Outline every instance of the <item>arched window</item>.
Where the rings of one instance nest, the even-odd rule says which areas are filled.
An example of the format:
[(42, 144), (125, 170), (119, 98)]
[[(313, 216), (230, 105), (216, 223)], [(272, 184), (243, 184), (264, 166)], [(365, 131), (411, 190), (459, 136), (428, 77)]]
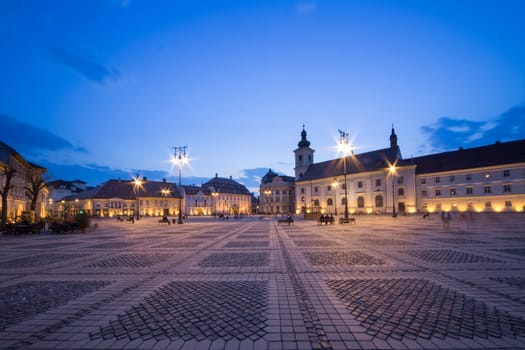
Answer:
[(318, 207), (320, 204), (319, 200), (317, 199), (315, 199), (314, 202), (314, 206)]
[(342, 205), (346, 205), (347, 199), (346, 198), (342, 198), (341, 203)]
[(404, 196), (404, 188), (399, 188), (398, 191), (398, 196)]
[(333, 201), (330, 197), (328, 200), (327, 198), (327, 206), (333, 206)]
[(383, 196), (379, 195), (378, 194), (375, 198), (375, 206), (378, 208), (383, 207), (384, 203), (383, 205)]
[(360, 208), (364, 208), (365, 206), (365, 201), (364, 197), (361, 196), (357, 198), (357, 207)]

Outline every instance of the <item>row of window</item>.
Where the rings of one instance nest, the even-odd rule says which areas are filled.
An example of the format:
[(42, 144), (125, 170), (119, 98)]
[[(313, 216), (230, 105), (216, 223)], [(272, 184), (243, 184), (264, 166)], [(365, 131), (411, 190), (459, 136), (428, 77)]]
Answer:
[[(512, 191), (512, 185), (508, 184), (504, 184), (506, 185), (503, 185), (503, 192), (506, 193), (511, 193)], [(493, 187), (489, 185), (485, 186), (483, 186), (483, 192), (484, 194), (488, 194), (492, 193), (492, 189)], [(474, 193), (474, 188), (472, 187), (465, 187), (465, 194), (468, 195), (473, 195)], [(454, 196), (458, 194), (456, 188), (450, 188), (448, 193), (450, 196)], [(442, 189), (436, 189), (434, 194), (436, 195), (434, 196), (440, 196), (444, 193), (442, 193)], [(428, 191), (426, 190), (422, 190), (420, 194), (424, 197), (428, 196)]]
[[(384, 200), (382, 195), (377, 195), (375, 198), (375, 207), (379, 208), (384, 206)], [(361, 196), (359, 196), (356, 200), (357, 208), (364, 208), (365, 206), (365, 198)], [(326, 206), (329, 207), (334, 206), (334, 202), (332, 198), (328, 198), (326, 201)], [(313, 202), (313, 206), (316, 207), (320, 207), (320, 200), (318, 199), (314, 199)], [(346, 198), (342, 198), (341, 201), (341, 206), (345, 206), (347, 202)], [(302, 197), (302, 202), (304, 202), (304, 197)]]
[[(512, 201), (508, 200), (507, 199), (504, 203), (505, 207), (512, 207)], [(485, 207), (489, 208), (492, 207), (492, 202), (490, 201), (486, 201), (485, 203)], [(474, 208), (473, 203), (468, 203), (467, 206), (468, 209), (471, 210)], [(423, 209), (427, 209), (428, 208), (428, 204), (427, 203), (423, 203)], [(435, 209), (439, 211), (441, 208), (441, 204), (438, 204)]]
[[(397, 179), (397, 184), (401, 186), (404, 182), (404, 177), (402, 176), (398, 176)], [(364, 188), (364, 182), (362, 181), (358, 181), (356, 182), (356, 186), (359, 190), (360, 189)], [(382, 186), (382, 179), (376, 179), (375, 182), (376, 187), (378, 187)], [(327, 185), (327, 191), (329, 192), (337, 186), (329, 185)], [(319, 192), (319, 187), (314, 185), (313, 190), (314, 194)], [(342, 182), (341, 187), (343, 190), (346, 189), (346, 184)], [(303, 194), (305, 193), (305, 188), (301, 188), (300, 192)]]
[[(504, 178), (505, 177), (510, 177), (510, 170), (503, 170), (502, 174)], [(491, 178), (492, 174), (488, 172), (487, 172), (483, 174), (483, 178), (487, 180)], [(472, 179), (472, 174), (468, 174), (464, 176), (466, 181), (471, 181)], [(442, 179), (440, 176), (434, 178), (434, 182), (437, 183), (441, 183)], [(454, 175), (450, 175), (449, 178), (449, 182), (455, 182), (456, 177)], [(423, 178), (422, 180), (421, 178), (421, 184), (425, 184), (427, 183), (427, 179)]]

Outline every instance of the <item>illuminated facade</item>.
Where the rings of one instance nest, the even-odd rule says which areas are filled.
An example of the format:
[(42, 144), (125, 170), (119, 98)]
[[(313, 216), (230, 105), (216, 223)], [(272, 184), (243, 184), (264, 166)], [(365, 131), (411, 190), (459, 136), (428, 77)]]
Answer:
[(216, 173), (216, 176), (201, 186), (209, 190), (213, 198), (213, 212), (225, 215), (236, 215), (240, 214), (243, 215), (251, 213), (251, 194), (245, 186), (235, 181), (230, 177), (229, 179), (219, 177)]
[(417, 206), (420, 211), (436, 212), (443, 211), (508, 212), (522, 212), (525, 207), (525, 140), (495, 144), (469, 149), (460, 149), (455, 151), (415, 158), (413, 160), (417, 165), (416, 172)]
[(312, 149), (303, 129), (298, 147), (295, 151), (295, 213), (300, 214), (343, 214), (346, 201), (350, 214), (371, 213), (405, 213), (447, 211), (464, 211), (469, 210), (480, 212), (524, 211), (525, 205), (525, 140), (502, 143), (469, 149), (465, 149), (409, 159), (403, 159), (397, 143), (397, 137), (393, 128), (390, 137), (390, 147), (361, 154), (351, 154), (344, 159), (340, 158), (314, 164)]
[(265, 214), (287, 214), (294, 213), (295, 209), (295, 179), (289, 176), (279, 175), (270, 169), (263, 177), (261, 181), (260, 190), (259, 212)]
[[(6, 144), (0, 141), (0, 189), (4, 190), (6, 179), (4, 169), (15, 169), (14, 175), (11, 179), (11, 188), (8, 192), (6, 208), (2, 208), (2, 203), (0, 200), (0, 211), (7, 210), (7, 217), (8, 221), (13, 221), (20, 217), (25, 212), (29, 211), (30, 207), (30, 200), (27, 196), (25, 187), (29, 185), (30, 178), (35, 175), (40, 176), (48, 170), (31, 163), (26, 160), (15, 150)], [(44, 188), (40, 192), (36, 202), (36, 207), (33, 214), (34, 218), (47, 217), (48, 189)]]

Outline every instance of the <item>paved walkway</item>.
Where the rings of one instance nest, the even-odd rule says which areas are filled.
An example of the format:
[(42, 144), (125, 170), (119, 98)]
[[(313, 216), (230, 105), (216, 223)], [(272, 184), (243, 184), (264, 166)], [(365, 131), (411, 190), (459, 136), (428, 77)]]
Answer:
[(318, 225), (314, 222), (298, 220), (291, 227), (270, 219), (250, 219), (223, 221), (210, 219), (190, 220), (181, 225), (160, 224), (154, 219), (143, 219), (133, 224), (107, 220), (98, 222), (98, 229), (85, 234), (46, 234), (18, 237), (5, 236), (0, 239), (0, 349), (525, 349), (525, 213), (496, 216), (476, 216), (465, 232), (461, 232), (458, 221), (453, 220), (448, 231), (444, 233), (439, 218), (358, 216), (356, 225)]

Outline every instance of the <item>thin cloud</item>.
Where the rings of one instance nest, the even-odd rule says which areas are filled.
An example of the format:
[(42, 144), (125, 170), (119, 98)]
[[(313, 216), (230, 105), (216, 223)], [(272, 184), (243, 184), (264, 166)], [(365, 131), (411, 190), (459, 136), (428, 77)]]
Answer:
[(88, 54), (83, 52), (73, 52), (73, 51), (57, 47), (50, 48), (51, 59), (53, 62), (67, 67), (75, 71), (94, 83), (105, 86), (117, 83), (122, 81), (122, 74), (118, 69), (104, 66), (104, 65), (96, 61), (95, 58)]
[(525, 106), (518, 106), (510, 109), (492, 120), (484, 121), (475, 121), (467, 119), (461, 119), (446, 117), (439, 118), (436, 122), (431, 125), (422, 127), (421, 130), (425, 137), (428, 141), (428, 145), (422, 145), (422, 147), (430, 146), (430, 152), (439, 152), (454, 149), (460, 147), (468, 148), (491, 144), (497, 141), (505, 142), (520, 139), (525, 135)]
[(85, 148), (75, 146), (69, 141), (46, 130), (17, 120), (5, 114), (0, 114), (0, 137), (1, 140), (21, 153), (28, 153), (32, 154), (44, 151), (61, 151), (68, 150), (83, 153), (87, 153)]

